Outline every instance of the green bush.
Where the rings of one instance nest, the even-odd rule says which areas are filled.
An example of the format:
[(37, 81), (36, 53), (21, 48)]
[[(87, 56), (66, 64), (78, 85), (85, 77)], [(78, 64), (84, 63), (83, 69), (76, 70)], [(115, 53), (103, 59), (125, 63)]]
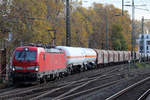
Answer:
[(141, 68), (143, 68), (150, 67), (150, 63), (144, 62), (140, 62), (142, 63), (136, 63), (136, 67)]

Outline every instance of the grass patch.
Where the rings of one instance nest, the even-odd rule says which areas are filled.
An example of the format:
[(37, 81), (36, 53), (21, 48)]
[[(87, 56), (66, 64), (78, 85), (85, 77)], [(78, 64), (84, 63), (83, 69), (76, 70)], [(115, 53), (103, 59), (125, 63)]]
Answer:
[(139, 62), (134, 65), (138, 68), (145, 68), (150, 67), (150, 62), (140, 62), (139, 64)]

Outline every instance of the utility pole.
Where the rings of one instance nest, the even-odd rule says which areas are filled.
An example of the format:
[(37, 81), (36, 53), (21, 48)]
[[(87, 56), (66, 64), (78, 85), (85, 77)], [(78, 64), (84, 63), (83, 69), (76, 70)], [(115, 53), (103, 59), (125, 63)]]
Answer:
[[(132, 0), (132, 5), (123, 5), (126, 6), (131, 6), (132, 8), (132, 26), (131, 39), (131, 61), (132, 59), (134, 65), (135, 61), (135, 56), (136, 58), (135, 51), (135, 20), (134, 22), (135, 19), (135, 6), (146, 6), (144, 5), (136, 5), (134, 4), (134, 0)], [(136, 8), (137, 9), (145, 10), (147, 9)]]
[(141, 54), (145, 53), (144, 50), (145, 52), (144, 48), (145, 50), (144, 45), (144, 17), (142, 17), (142, 30), (141, 41), (140, 46), (141, 56), (144, 56)]
[(124, 0), (122, 0), (122, 16), (124, 16)]
[(131, 55), (133, 63), (134, 65), (135, 61), (135, 21), (134, 23), (135, 17), (135, 9), (134, 0), (132, 0), (132, 27), (131, 40)]
[(109, 47), (108, 43), (109, 45), (108, 34), (108, 21), (107, 14), (105, 18), (106, 30), (106, 35), (105, 39), (106, 43), (105, 41), (106, 45), (105, 43), (105, 49), (108, 50), (108, 45)]
[(71, 37), (70, 24), (70, 9), (69, 0), (66, 0), (66, 46), (71, 46)]
[(142, 17), (142, 34), (144, 34), (144, 17)]

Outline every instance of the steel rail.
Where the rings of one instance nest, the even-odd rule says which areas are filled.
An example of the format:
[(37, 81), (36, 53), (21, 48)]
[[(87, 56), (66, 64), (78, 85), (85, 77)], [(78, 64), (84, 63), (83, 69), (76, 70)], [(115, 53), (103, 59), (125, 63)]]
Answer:
[(140, 85), (149, 80), (150, 80), (150, 77), (148, 77), (144, 79), (126, 88), (122, 90), (111, 96), (106, 99), (107, 100), (113, 100), (117, 98), (131, 89), (132, 89), (138, 86), (139, 85)]
[(11, 88), (0, 89), (0, 93), (2, 93), (8, 91), (15, 89), (15, 87), (9, 87)]
[(45, 85), (44, 84), (40, 84), (40, 85), (28, 87), (26, 88), (17, 88), (13, 87), (15, 88), (10, 91), (5, 92), (0, 94), (0, 97), (8, 94), (18, 93), (26, 90), (32, 89), (37, 87), (41, 87)]
[[(112, 75), (107, 77), (107, 75), (103, 75), (98, 77), (93, 78), (93, 80), (91, 77), (89, 81), (89, 79), (85, 79), (88, 81), (86, 81), (82, 79), (83, 80), (75, 81), (74, 83), (66, 85), (66, 86), (59, 88), (54, 89), (45, 93), (40, 95), (37, 97), (31, 99), (31, 100), (35, 100), (40, 99), (55, 92), (62, 89), (68, 88), (68, 86), (77, 86), (73, 88), (62, 94), (58, 95), (55, 99), (57, 99), (65, 96), (81, 88), (82, 88), (87, 85), (95, 81), (100, 80), (104, 80), (110, 78), (111, 78), (117, 75), (117, 76), (121, 76), (117, 74), (116, 75)], [(83, 83), (78, 83), (81, 82)]]
[[(33, 95), (33, 93), (30, 95), (29, 95), (22, 97), (15, 97), (18, 98), (20, 99), (18, 100), (24, 100), (35, 99), (39, 99), (43, 97), (44, 94), (44, 96), (47, 95), (48, 92), (50, 92), (49, 90), (44, 90), (42, 91), (37, 92), (39, 91), (36, 92), (38, 93), (34, 93)], [(72, 84), (74, 83), (70, 83), (70, 84), (67, 85), (67, 84), (64, 86), (52, 89), (51, 92), (52, 92), (58, 91), (58, 90), (71, 85)], [(82, 85), (84, 83), (78, 83), (80, 84), (75, 84), (75, 86)], [(15, 100), (17, 99), (13, 99)]]
[[(65, 96), (70, 94), (75, 91), (79, 90), (81, 88), (86, 87), (84, 86), (88, 85), (93, 82), (99, 80), (99, 78), (100, 78), (102, 77), (97, 77), (97, 78), (89, 81), (79, 86), (72, 89), (67, 92), (64, 93), (60, 95), (53, 99), (55, 100), (65, 97)], [(111, 78), (115, 75), (111, 76), (110, 76), (105, 79), (110, 78)], [(101, 80), (105, 80), (103, 79), (102, 79)], [(115, 82), (116, 82), (116, 81), (115, 80)]]
[(116, 80), (118, 81), (113, 81), (109, 83), (104, 84), (104, 85), (92, 88), (88, 89), (84, 91), (82, 91), (69, 95), (59, 98), (55, 98), (52, 100), (63, 100), (70, 99), (74, 97), (76, 97), (80, 95), (87, 94), (88, 92), (92, 92), (97, 90), (100, 89), (107, 87), (119, 82), (120, 81), (122, 80)]
[[(48, 87), (48, 84), (47, 84), (43, 87), (40, 86), (39, 88), (34, 88), (38, 86), (29, 87), (31, 88), (18, 89), (6, 92), (3, 92), (5, 93), (0, 94), (0, 99), (9, 99), (7, 98), (17, 97), (23, 94), (27, 94), (31, 93), (35, 91), (39, 91), (46, 90), (52, 87)], [(82, 82), (88, 80), (88, 78), (84, 78), (86, 79), (82, 79), (78, 81), (69, 82), (66, 84), (65, 82), (64, 85), (62, 84), (57, 86), (59, 87), (58, 88), (57, 88), (53, 90), (53, 92), (57, 90), (58, 89), (58, 90), (62, 88), (70, 85), (75, 83)], [(107, 75), (103, 75), (100, 77), (104, 77)], [(60, 88), (59, 86), (61, 86)], [(14, 92), (15, 91), (17, 92)]]
[[(63, 89), (69, 86), (73, 86), (71, 85), (76, 86), (78, 86), (74, 88), (74, 89), (67, 92), (61, 95), (62, 96), (66, 95), (72, 92), (73, 91), (74, 91), (84, 86), (85, 86), (91, 82), (95, 81), (100, 78), (105, 78), (106, 76), (106, 79), (110, 77), (112, 77), (115, 75), (112, 76), (112, 75), (108, 77), (107, 75), (108, 75), (112, 72), (116, 71), (116, 68), (115, 70), (111, 70), (111, 71), (103, 75), (97, 77), (97, 75), (94, 75), (94, 77), (90, 77), (82, 79), (77, 81), (69, 82), (67, 83), (71, 83), (67, 85), (66, 83), (66, 86), (61, 87), (53, 89), (53, 90), (46, 92), (45, 93), (40, 95), (36, 97), (31, 99), (32, 100), (36, 100), (44, 97), (57, 91), (61, 89)], [(81, 82), (83, 83), (80, 83)]]
[(141, 95), (138, 99), (139, 100), (146, 100), (147, 97), (150, 93), (150, 89), (149, 89)]

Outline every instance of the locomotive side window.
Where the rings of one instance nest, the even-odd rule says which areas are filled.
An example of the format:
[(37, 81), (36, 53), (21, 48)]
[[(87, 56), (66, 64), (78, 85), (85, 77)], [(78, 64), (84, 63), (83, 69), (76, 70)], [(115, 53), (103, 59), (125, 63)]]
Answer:
[(36, 60), (36, 51), (30, 51), (20, 50), (19, 52), (19, 50), (15, 52), (15, 59), (18, 60), (24, 60), (29, 61)]

